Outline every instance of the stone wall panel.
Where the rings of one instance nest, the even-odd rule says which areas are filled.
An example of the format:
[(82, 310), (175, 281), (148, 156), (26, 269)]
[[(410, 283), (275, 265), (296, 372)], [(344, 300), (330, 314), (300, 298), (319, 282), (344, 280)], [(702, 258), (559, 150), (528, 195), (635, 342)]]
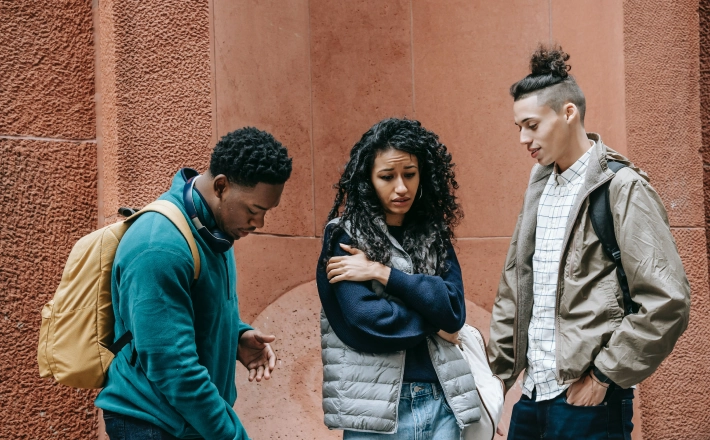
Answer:
[(102, 117), (99, 122), (102, 176), (102, 214), (109, 220), (115, 217), (117, 208), (125, 205), (139, 207), (146, 205), (168, 188), (172, 177), (179, 168), (189, 166), (203, 171), (207, 168), (212, 147), (212, 87), (209, 2), (205, 0), (194, 2), (171, 0), (156, 2), (106, 0), (99, 3), (99, 68), (102, 74), (99, 91), (102, 97), (100, 110)]
[(311, 32), (312, 95), (314, 158), (315, 218), (317, 235), (321, 234), (335, 195), (333, 186), (338, 180), (352, 147), (369, 128), (380, 120), (389, 117), (412, 116), (411, 17), (409, 0), (361, 0), (342, 2), (323, 0), (312, 0), (310, 4)]
[(710, 300), (708, 296), (707, 263), (705, 249), (704, 230), (699, 229), (677, 229), (673, 231), (692, 289), (690, 322), (687, 330), (681, 337), (672, 353), (652, 376), (641, 384), (642, 426), (645, 439), (669, 439), (707, 440), (710, 430), (710, 417), (705, 400), (709, 390), (707, 379), (710, 375), (710, 351), (706, 348), (710, 339)]
[(314, 223), (312, 171), (311, 113), (309, 9), (308, 0), (286, 2), (275, 0), (255, 2), (227, 0), (215, 2), (215, 64), (216, 74), (215, 89), (217, 129), (219, 136), (245, 126), (253, 126), (271, 133), (287, 147), (293, 160), (293, 170), (278, 207), (268, 214), (268, 221), (262, 231), (284, 235), (315, 236)]
[(91, 2), (84, 0), (69, 0), (58, 2), (51, 0), (26, 1), (2, 0), (0, 4), (0, 97), (0, 135), (28, 136), (73, 139), (93, 139), (95, 135), (94, 84), (94, 53)]
[(697, 2), (674, 0), (624, 0), (624, 49), (626, 80), (625, 88), (627, 109), (626, 114), (628, 152), (630, 157), (651, 176), (651, 182), (664, 200), (672, 226), (689, 227), (704, 225), (702, 173), (702, 164), (699, 152), (701, 142), (699, 92), (699, 43)]
[[(531, 169), (535, 163), (519, 142), (518, 130), (514, 124), (511, 98), (508, 92), (510, 85), (527, 74), (528, 60), (538, 41), (547, 40), (549, 33), (549, 2), (542, 0), (527, 0), (500, 2), (449, 1), (444, 8), (437, 0), (412, 0), (413, 29), (413, 64), (414, 104), (416, 115), (428, 129), (436, 132), (452, 154), (460, 190), (457, 195), (465, 213), (464, 219), (457, 231), (459, 237), (504, 237), (512, 234), (522, 202)], [(515, 32), (500, 32), (501, 29), (515, 29)]]
[(96, 410), (93, 404), (94, 392), (69, 388), (39, 377), (37, 362), (37, 349), (42, 306), (53, 297), (70, 249), (79, 238), (94, 229), (96, 224), (96, 155), (94, 143), (47, 142), (0, 139), (0, 178), (5, 188), (0, 195), (0, 216), (3, 220), (0, 236), (0, 336), (3, 345), (0, 354), (0, 439), (86, 439), (95, 435), (97, 424)]

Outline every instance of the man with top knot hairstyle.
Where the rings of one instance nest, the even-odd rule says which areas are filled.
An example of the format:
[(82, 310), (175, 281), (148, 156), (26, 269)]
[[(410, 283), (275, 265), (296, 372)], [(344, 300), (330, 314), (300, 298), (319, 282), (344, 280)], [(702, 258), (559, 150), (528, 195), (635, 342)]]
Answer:
[(522, 371), (523, 395), (513, 408), (508, 439), (631, 439), (634, 386), (651, 375), (668, 355), (687, 326), (689, 317), (690, 289), (671, 231), (662, 201), (649, 183), (648, 176), (630, 161), (604, 144), (600, 135), (584, 131), (585, 96), (569, 72), (568, 55), (559, 47), (539, 47), (530, 60), (531, 74), (512, 85), (514, 120), (520, 131), (520, 142), (535, 161), (522, 207), (510, 245), (492, 313), (488, 355), (493, 370), (510, 389)]

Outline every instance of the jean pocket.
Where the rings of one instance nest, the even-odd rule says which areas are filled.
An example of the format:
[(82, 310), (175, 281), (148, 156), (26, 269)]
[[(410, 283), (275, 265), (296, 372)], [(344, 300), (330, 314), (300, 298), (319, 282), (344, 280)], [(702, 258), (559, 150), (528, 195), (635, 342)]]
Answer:
[(601, 403), (597, 405), (587, 406), (575, 405), (568, 402), (567, 399), (566, 393), (564, 393), (563, 392), (562, 401), (566, 406), (574, 408), (586, 409), (593, 408), (605, 408), (607, 407), (607, 403), (606, 399), (601, 402)]

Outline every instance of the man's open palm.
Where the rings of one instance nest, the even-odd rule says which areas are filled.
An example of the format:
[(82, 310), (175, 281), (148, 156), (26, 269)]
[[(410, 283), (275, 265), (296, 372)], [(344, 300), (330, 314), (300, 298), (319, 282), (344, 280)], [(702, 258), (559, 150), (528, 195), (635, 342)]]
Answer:
[(266, 335), (257, 330), (250, 330), (243, 333), (239, 341), (237, 358), (249, 371), (249, 381), (256, 379), (259, 383), (263, 378), (267, 380), (271, 378), (271, 372), (275, 369), (276, 363), (276, 356), (269, 344), (275, 340), (275, 335)]

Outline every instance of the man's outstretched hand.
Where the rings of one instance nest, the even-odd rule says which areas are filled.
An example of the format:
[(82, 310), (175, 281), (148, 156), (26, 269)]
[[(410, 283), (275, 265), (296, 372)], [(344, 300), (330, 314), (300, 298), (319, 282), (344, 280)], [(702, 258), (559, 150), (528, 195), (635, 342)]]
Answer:
[(263, 379), (269, 380), (271, 376), (271, 372), (275, 369), (276, 363), (276, 356), (271, 347), (270, 344), (276, 339), (274, 335), (266, 335), (257, 330), (249, 330), (244, 332), (239, 340), (237, 358), (249, 371), (249, 376), (248, 378), (251, 383), (255, 378), (258, 383)]

